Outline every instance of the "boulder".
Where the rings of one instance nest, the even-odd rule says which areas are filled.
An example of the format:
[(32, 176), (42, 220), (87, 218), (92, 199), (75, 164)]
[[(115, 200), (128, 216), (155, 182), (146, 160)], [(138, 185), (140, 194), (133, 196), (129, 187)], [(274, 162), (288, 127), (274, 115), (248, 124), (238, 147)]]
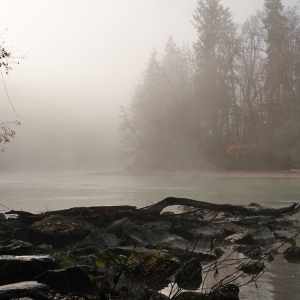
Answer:
[(45, 294), (49, 291), (49, 287), (47, 285), (39, 283), (35, 281), (24, 281), (26, 282), (22, 282), (13, 284), (4, 285), (0, 286), (0, 298), (1, 300), (22, 299), (27, 299), (25, 298), (34, 299), (46, 300), (51, 299)]
[(121, 238), (122, 234), (122, 229), (124, 224), (126, 223), (130, 223), (132, 222), (127, 219), (119, 219), (121, 220), (117, 220), (109, 224), (106, 228), (106, 233), (110, 234), (114, 234), (115, 235), (119, 238)]
[(232, 220), (233, 223), (243, 226), (248, 226), (263, 225), (267, 225), (274, 221), (274, 217), (270, 216), (252, 216), (248, 217), (243, 217), (237, 220)]
[[(155, 287), (157, 291), (158, 283), (161, 289), (169, 284), (168, 276), (169, 277), (174, 274), (176, 270), (180, 267), (180, 261), (176, 258), (169, 254), (167, 251), (158, 249), (150, 249), (139, 247), (126, 246), (124, 247), (119, 247), (108, 250), (115, 255), (117, 259), (121, 254), (123, 257), (130, 257), (127, 262), (127, 263), (131, 268), (133, 274), (137, 280), (143, 280), (146, 278), (151, 280), (151, 282), (155, 282)], [(147, 279), (148, 284), (151, 285)]]
[(180, 288), (184, 288), (186, 290), (195, 290), (199, 288), (202, 282), (202, 268), (200, 260), (196, 257), (193, 257), (184, 262), (183, 263), (181, 267), (177, 270), (175, 275), (172, 277), (172, 281), (176, 282), (177, 284)]
[(193, 245), (188, 249), (186, 249), (186, 245), (185, 243), (185, 247), (177, 247), (176, 244), (174, 245), (168, 245), (164, 246), (164, 250), (167, 250), (169, 254), (173, 255), (174, 257), (178, 257), (181, 261), (187, 258), (188, 257), (190, 258), (195, 257), (199, 259), (202, 262), (209, 260), (215, 260), (219, 258), (224, 252), (219, 248), (213, 250), (213, 252), (209, 251), (205, 251), (201, 246), (200, 251), (197, 247), (192, 252)]
[(102, 250), (94, 246), (86, 246), (88, 247), (77, 248), (68, 252), (68, 254), (72, 255), (73, 256), (79, 256), (96, 255), (100, 255)]
[(191, 232), (195, 239), (209, 239), (209, 240), (213, 239), (217, 237), (220, 237), (222, 233), (221, 230), (218, 229), (209, 225), (205, 225), (201, 226), (192, 230)]
[(298, 220), (289, 216), (284, 216), (286, 217), (277, 218), (271, 223), (274, 227), (279, 229), (286, 228), (290, 227), (297, 226), (299, 222)]
[(260, 228), (262, 229), (258, 229), (251, 232), (241, 233), (235, 234), (228, 236), (225, 240), (230, 242), (232, 243), (244, 245), (266, 245), (274, 243), (276, 239), (275, 235), (267, 228)]
[(201, 294), (202, 293), (188, 292), (183, 292), (178, 295), (175, 299), (178, 300), (204, 300), (202, 299), (211, 300), (237, 300), (240, 298), (238, 297), (239, 291), (239, 287), (233, 284), (229, 284), (211, 294), (210, 296)]
[(122, 231), (123, 231), (122, 235), (122, 239), (126, 241), (127, 243), (135, 245), (160, 244), (173, 242), (177, 240), (181, 240), (184, 241), (181, 237), (171, 234), (164, 230), (156, 230), (150, 231), (145, 228), (145, 227), (133, 224), (134, 223), (127, 223), (123, 226)]
[(101, 249), (105, 249), (111, 247), (118, 247), (119, 245), (119, 240), (115, 235), (111, 234), (106, 234), (106, 231), (103, 229), (98, 229), (93, 231), (87, 236), (82, 240), (73, 245), (73, 248), (80, 248), (85, 247), (94, 246)]
[(263, 271), (265, 267), (264, 263), (260, 261), (257, 261), (253, 260), (248, 263), (240, 267), (240, 270), (247, 274), (257, 274)]
[(45, 244), (40, 244), (42, 245), (38, 245), (36, 248), (37, 253), (40, 254), (52, 254), (53, 252), (53, 247), (51, 245)]
[(37, 245), (44, 243), (52, 245), (55, 248), (61, 248), (86, 237), (91, 231), (94, 227), (90, 224), (81, 220), (64, 216), (56, 215), (51, 215), (46, 218), (31, 225), (29, 235), (29, 240), (33, 243)]
[(300, 247), (296, 246), (294, 246), (286, 249), (283, 254), (284, 258), (290, 262), (295, 263), (300, 263)]
[(183, 238), (184, 239), (189, 240), (194, 239), (193, 235), (187, 227), (187, 226), (184, 225), (179, 223), (173, 226), (170, 231), (171, 233), (179, 236)]
[(155, 222), (149, 222), (142, 226), (151, 231), (161, 230), (165, 230), (167, 231), (171, 229), (172, 225), (172, 223), (170, 222), (166, 222), (159, 221)]
[(53, 290), (57, 292), (64, 293), (74, 293), (93, 294), (93, 290), (94, 288), (90, 278), (89, 279), (88, 272), (89, 267), (82, 266), (75, 266), (77, 267), (66, 268), (68, 269), (51, 270), (47, 271), (40, 275), (35, 278), (37, 282), (45, 284)]
[(0, 257), (0, 268), (1, 272), (6, 275), (3, 279), (8, 283), (12, 283), (30, 280), (48, 270), (58, 269), (58, 263), (57, 259), (48, 255), (19, 256), (4, 255)]
[(34, 250), (33, 244), (19, 240), (11, 240), (12, 243), (8, 245), (0, 247), (0, 255), (20, 255), (33, 254)]
[(262, 229), (258, 229), (252, 232), (252, 237), (255, 242), (259, 245), (264, 246), (262, 245), (267, 245), (275, 243), (276, 239), (275, 235), (267, 228), (260, 228)]

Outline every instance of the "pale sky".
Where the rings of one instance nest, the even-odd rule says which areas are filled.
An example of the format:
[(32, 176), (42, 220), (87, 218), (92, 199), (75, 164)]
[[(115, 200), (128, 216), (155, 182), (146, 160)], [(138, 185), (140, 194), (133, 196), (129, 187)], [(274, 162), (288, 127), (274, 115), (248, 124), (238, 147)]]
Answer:
[[(109, 168), (113, 160), (113, 150), (117, 138), (118, 116), (120, 107), (128, 104), (135, 83), (146, 66), (150, 54), (154, 47), (161, 54), (170, 35), (180, 47), (184, 43), (192, 44), (197, 37), (191, 22), (193, 14), (198, 0), (39, 0), (0, 0), (0, 31), (8, 29), (3, 35), (6, 47), (9, 47), (16, 57), (25, 55), (5, 79), (10, 97), (19, 115), (23, 117), (21, 127), (16, 128), (17, 137), (9, 145), (0, 145), (0, 149), (7, 148), (3, 155), (0, 151), (0, 166), (27, 170), (33, 163), (40, 169), (60, 165), (67, 168)], [(222, 0), (224, 6), (230, 6), (235, 22), (241, 22), (263, 6), (263, 0)], [(0, 81), (0, 122), (17, 119), (7, 100), (3, 85)], [(297, 0), (282, 0), (285, 6), (297, 4)], [(90, 161), (85, 166), (85, 159)]]

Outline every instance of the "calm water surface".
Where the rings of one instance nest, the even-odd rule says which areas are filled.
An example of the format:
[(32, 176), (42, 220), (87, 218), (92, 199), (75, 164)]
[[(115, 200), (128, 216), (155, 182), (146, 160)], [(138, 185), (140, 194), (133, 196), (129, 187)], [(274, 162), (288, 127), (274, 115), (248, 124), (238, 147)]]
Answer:
[[(82, 173), (73, 174), (61, 173), (37, 174), (11, 174), (0, 173), (0, 211), (6, 211), (5, 207), (17, 210), (21, 210), (36, 212), (61, 209), (78, 206), (124, 205), (126, 204), (141, 207), (154, 203), (169, 196), (189, 198), (216, 203), (243, 204), (248, 204), (252, 202), (272, 206), (280, 206), (300, 201), (300, 178), (281, 178), (264, 176), (260, 177), (248, 177), (236, 175), (230, 177), (206, 175), (194, 173), (179, 173), (171, 174), (119, 173), (90, 175)], [(262, 299), (287, 300), (300, 300), (300, 265), (288, 263), (278, 255), (273, 262), (269, 264), (266, 274), (257, 282), (258, 289), (253, 283), (241, 289), (241, 299), (264, 300)], [(296, 218), (300, 219), (299, 213)]]

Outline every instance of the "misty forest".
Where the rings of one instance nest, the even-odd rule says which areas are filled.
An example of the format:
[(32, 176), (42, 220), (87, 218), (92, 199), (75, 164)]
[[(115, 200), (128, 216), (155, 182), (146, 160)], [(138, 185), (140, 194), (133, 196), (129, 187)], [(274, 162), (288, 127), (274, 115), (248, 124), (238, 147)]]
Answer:
[(230, 9), (223, 6), (219, 0), (199, 1), (198, 6), (192, 18), (192, 23), (197, 33), (197, 40), (191, 45), (177, 46), (171, 36), (165, 45), (165, 52), (161, 55), (153, 49), (144, 73), (135, 87), (129, 107), (121, 110), (122, 121), (120, 127), (122, 138), (118, 153), (120, 157), (132, 157), (134, 169), (169, 170), (190, 170), (211, 167), (248, 170), (255, 169), (284, 169), (299, 168), (300, 164), (299, 120), (300, 98), (300, 15), (295, 7), (284, 7), (280, 0), (265, 0), (263, 8), (241, 25), (234, 24)]

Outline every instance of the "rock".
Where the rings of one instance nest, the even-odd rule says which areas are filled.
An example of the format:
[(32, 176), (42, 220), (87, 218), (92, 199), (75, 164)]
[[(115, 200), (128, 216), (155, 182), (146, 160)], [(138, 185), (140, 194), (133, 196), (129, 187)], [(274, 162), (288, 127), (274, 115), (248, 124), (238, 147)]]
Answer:
[(266, 245), (275, 243), (276, 239), (275, 235), (267, 228), (262, 228), (252, 232), (252, 237), (255, 242), (259, 245)]
[(0, 214), (0, 221), (2, 221), (6, 220), (6, 218), (5, 214), (1, 213)]
[(110, 234), (114, 234), (115, 235), (119, 238), (121, 238), (122, 234), (122, 228), (125, 223), (130, 223), (132, 222), (127, 219), (121, 219), (113, 222), (106, 227), (106, 233)]
[(0, 255), (20, 255), (33, 254), (34, 250), (33, 244), (29, 243), (19, 240), (12, 240), (12, 243), (6, 246), (4, 246), (0, 247)]
[(83, 267), (77, 266), (76, 267), (66, 268), (68, 269), (51, 270), (47, 271), (40, 275), (35, 278), (37, 282), (46, 284), (53, 290), (57, 292), (64, 293), (74, 293), (93, 294), (93, 286), (91, 281), (87, 273), (89, 267), (81, 266)]
[(13, 284), (4, 285), (0, 286), (0, 298), (1, 300), (22, 299), (26, 298), (33, 299), (47, 300), (50, 299), (46, 294), (47, 291), (48, 293), (49, 288), (47, 285), (39, 283), (35, 281), (24, 281), (26, 282), (22, 282)]
[(186, 290), (195, 290), (199, 288), (202, 282), (202, 267), (200, 261), (197, 257), (195, 257), (191, 258), (182, 264), (181, 268), (177, 270), (175, 275), (172, 278), (177, 284), (180, 288), (184, 288)]
[(244, 217), (237, 220), (232, 220), (233, 223), (243, 226), (247, 226), (262, 225), (267, 225), (274, 221), (274, 217), (268, 216), (252, 216), (248, 217)]
[[(146, 278), (151, 278), (151, 281), (155, 283), (156, 290), (159, 284), (161, 290), (164, 286), (167, 286), (170, 281), (168, 279), (180, 266), (180, 261), (176, 258), (171, 255), (166, 251), (158, 249), (150, 249), (139, 247), (126, 246), (128, 247), (119, 247), (108, 250), (115, 255), (122, 255), (126, 257), (131, 257), (128, 262), (130, 266), (131, 265), (133, 273), (137, 280), (143, 280)], [(136, 261), (139, 264), (135, 264)]]
[(248, 253), (248, 256), (251, 258), (257, 258), (261, 256), (263, 252), (261, 248), (259, 247), (257, 248), (256, 248), (252, 250)]
[(94, 246), (88, 246), (86, 247), (78, 248), (70, 251), (68, 252), (70, 255), (77, 256), (97, 255), (99, 255), (101, 254), (101, 249), (98, 248)]
[(201, 226), (192, 230), (191, 232), (195, 239), (211, 239), (221, 236), (221, 230), (220, 230), (208, 225), (205, 225)]
[(222, 237), (224, 237), (224, 238), (234, 234), (235, 234), (237, 233), (233, 230), (228, 229), (224, 228), (221, 232)]
[(244, 245), (265, 245), (273, 243), (277, 240), (274, 234), (267, 228), (263, 228), (261, 229), (255, 230), (251, 232), (245, 233), (240, 233), (229, 236), (224, 240), (231, 242), (232, 243)]
[(95, 246), (98, 248), (105, 249), (111, 247), (118, 247), (119, 245), (119, 240), (115, 235), (111, 234), (106, 234), (105, 230), (103, 229), (98, 229), (93, 231), (81, 241), (76, 243), (73, 247), (76, 248), (82, 247)]
[(255, 261), (253, 260), (248, 263), (240, 267), (240, 270), (247, 274), (257, 274), (263, 271), (265, 267), (264, 263), (263, 263), (259, 261)]
[(171, 229), (172, 225), (172, 223), (170, 222), (166, 222), (158, 221), (156, 222), (150, 222), (146, 223), (143, 227), (145, 227), (147, 229), (151, 231), (160, 230), (165, 230), (167, 231)]
[(189, 240), (193, 239), (193, 235), (187, 227), (181, 224), (177, 224), (173, 226), (170, 231), (171, 233), (179, 236), (183, 238), (184, 239)]
[(0, 267), (1, 271), (5, 273), (6, 275), (5, 279), (7, 283), (13, 283), (17, 282), (30, 280), (48, 270), (58, 269), (58, 264), (57, 259), (48, 255), (19, 256), (4, 255), (0, 257)]
[(290, 247), (285, 250), (283, 254), (284, 258), (290, 262), (295, 263), (300, 263), (300, 247), (296, 246), (292, 247)]
[(175, 213), (171, 211), (164, 211), (166, 212), (162, 212), (161, 215), (174, 215)]
[(86, 237), (91, 231), (94, 227), (86, 222), (76, 219), (58, 215), (51, 215), (46, 218), (31, 225), (29, 236), (30, 241), (35, 244), (40, 244), (44, 243), (52, 245), (55, 248), (61, 248)]
[(171, 234), (163, 230), (156, 230), (151, 232), (142, 226), (136, 225), (132, 223), (127, 223), (123, 226), (123, 230), (122, 239), (124, 240), (128, 243), (135, 245), (136, 245), (159, 244), (173, 242), (177, 240), (183, 240), (181, 237)]
[(39, 255), (40, 254), (52, 254), (53, 252), (53, 247), (51, 245), (45, 244), (40, 244), (42, 245), (38, 245), (36, 248), (36, 249)]
[[(196, 247), (194, 251), (186, 249), (186, 243), (184, 248), (180, 247), (177, 247), (175, 243), (175, 245), (168, 245), (164, 246), (164, 250), (167, 250), (169, 254), (173, 255), (174, 257), (178, 257), (181, 261), (187, 258), (188, 257), (190, 258), (195, 257), (201, 261), (202, 262), (209, 260), (215, 260), (222, 255), (223, 251), (221, 250), (216, 250), (220, 248), (218, 248), (213, 251), (213, 253), (210, 251), (205, 252), (202, 246), (200, 251)], [(193, 246), (192, 244), (191, 249)], [(215, 252), (217, 251), (218, 253)]]
[(292, 227), (298, 225), (299, 221), (297, 219), (290, 217), (283, 217), (279, 218), (276, 218), (271, 224), (276, 228), (283, 228)]
[(201, 293), (191, 292), (184, 292), (180, 293), (178, 296), (177, 295), (175, 299), (178, 300), (203, 300), (203, 295)]
[(178, 300), (204, 300), (202, 299), (211, 300), (237, 300), (240, 298), (238, 297), (239, 291), (239, 287), (233, 284), (229, 284), (216, 291), (209, 296), (201, 294), (202, 293), (188, 292), (183, 292), (178, 295), (175, 299)]

